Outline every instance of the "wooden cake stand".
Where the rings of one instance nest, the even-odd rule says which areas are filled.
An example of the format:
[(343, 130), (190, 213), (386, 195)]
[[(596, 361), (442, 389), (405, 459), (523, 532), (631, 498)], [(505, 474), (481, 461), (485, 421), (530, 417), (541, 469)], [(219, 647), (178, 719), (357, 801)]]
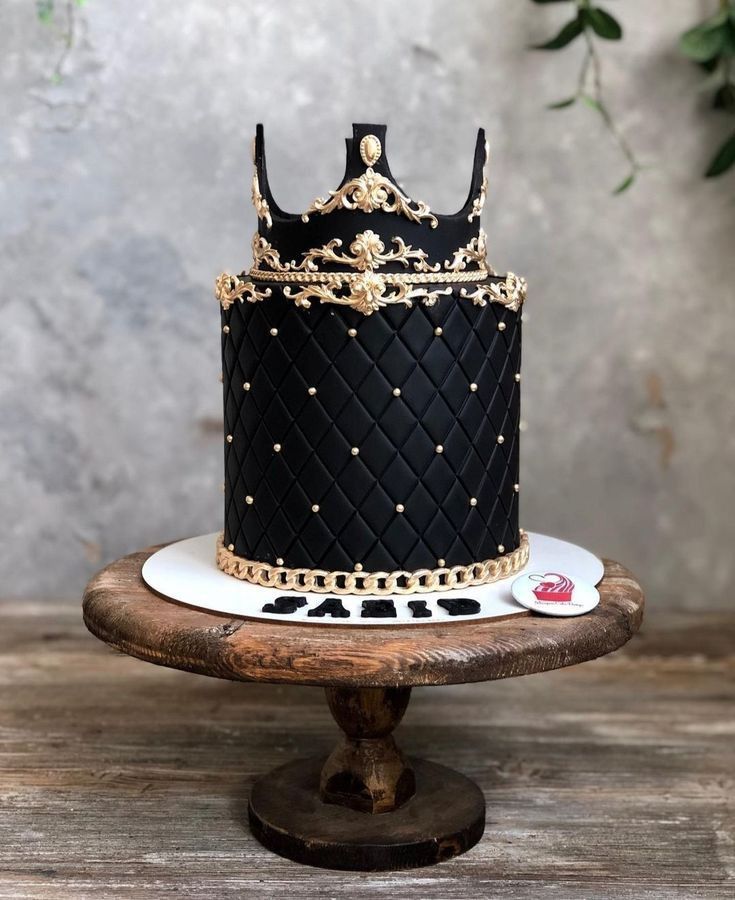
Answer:
[(334, 869), (381, 870), (419, 867), (457, 856), (472, 847), (484, 833), (485, 801), (480, 789), (468, 778), (444, 766), (403, 756), (391, 734), (407, 709), (411, 687), (483, 681), (518, 676), (576, 664), (612, 652), (630, 639), (641, 623), (644, 599), (641, 589), (628, 571), (615, 562), (606, 561), (599, 605), (589, 614), (573, 618), (548, 618), (529, 613), (503, 619), (365, 628), (292, 624), (240, 618), (209, 612), (167, 600), (152, 592), (140, 577), (143, 563), (157, 548), (149, 548), (111, 563), (91, 580), (83, 598), (85, 624), (94, 635), (125, 653), (148, 662), (225, 679), (323, 686), (342, 737), (328, 759), (297, 760), (276, 769), (255, 782), (249, 805), (250, 827), (259, 841), (274, 852), (300, 862)]

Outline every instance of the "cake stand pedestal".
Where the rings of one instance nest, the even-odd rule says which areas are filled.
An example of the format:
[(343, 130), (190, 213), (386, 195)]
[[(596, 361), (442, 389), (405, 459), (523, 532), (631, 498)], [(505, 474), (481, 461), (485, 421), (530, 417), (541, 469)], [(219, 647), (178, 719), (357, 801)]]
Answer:
[(141, 577), (142, 564), (157, 548), (149, 548), (111, 563), (91, 580), (83, 598), (85, 624), (94, 635), (125, 653), (148, 662), (230, 680), (325, 686), (330, 711), (344, 734), (328, 758), (293, 761), (265, 775), (253, 787), (249, 807), (250, 827), (259, 841), (274, 852), (302, 863), (336, 869), (377, 871), (429, 865), (465, 852), (479, 840), (484, 830), (485, 804), (481, 791), (470, 779), (444, 766), (403, 756), (391, 734), (408, 706), (411, 687), (496, 680), (572, 665), (615, 651), (635, 633), (642, 619), (643, 593), (631, 574), (616, 562), (607, 561), (599, 589), (602, 601), (592, 612), (576, 618), (550, 618), (527, 613), (505, 619), (362, 628), (297, 624), (238, 618), (186, 606), (160, 597), (148, 588)]

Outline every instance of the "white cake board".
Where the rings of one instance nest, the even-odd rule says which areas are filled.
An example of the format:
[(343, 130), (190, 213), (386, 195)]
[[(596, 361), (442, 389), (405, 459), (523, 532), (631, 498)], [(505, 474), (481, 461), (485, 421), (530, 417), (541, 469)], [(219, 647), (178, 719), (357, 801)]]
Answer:
[[(224, 573), (216, 566), (215, 555), (217, 532), (180, 541), (166, 546), (149, 557), (142, 568), (142, 576), (149, 587), (165, 597), (193, 606), (242, 618), (268, 619), (288, 623), (349, 626), (380, 626), (413, 625), (486, 619), (528, 612), (511, 597), (511, 582), (525, 572), (561, 572), (573, 578), (596, 586), (603, 576), (603, 564), (595, 555), (577, 545), (544, 535), (529, 533), (530, 553), (528, 565), (507, 579), (490, 584), (441, 592), (391, 596), (396, 609), (396, 618), (361, 619), (362, 601), (370, 597), (339, 595), (343, 606), (351, 612), (350, 618), (309, 617), (308, 613), (330, 595), (270, 588), (251, 584)], [(478, 600), (481, 612), (468, 616), (452, 616), (436, 602), (441, 599), (459, 596)], [(306, 599), (306, 605), (287, 615), (262, 612), (263, 606), (282, 596), (300, 596)], [(433, 616), (414, 619), (407, 602), (424, 599)]]

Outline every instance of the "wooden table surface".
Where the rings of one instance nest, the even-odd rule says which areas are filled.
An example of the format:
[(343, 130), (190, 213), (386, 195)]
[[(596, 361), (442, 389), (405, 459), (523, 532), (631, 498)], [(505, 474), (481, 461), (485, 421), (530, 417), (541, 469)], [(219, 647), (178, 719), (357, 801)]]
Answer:
[(735, 884), (735, 614), (662, 614), (650, 609), (641, 633), (615, 655), (567, 669), (498, 682), (417, 689), (397, 737), (405, 751), (457, 768), (478, 782), (488, 800), (488, 824), (482, 841), (465, 856), (425, 870), (367, 875), (306, 868), (269, 854), (251, 837), (245, 821), (247, 794), (255, 776), (300, 755), (327, 754), (338, 735), (319, 688), (226, 682), (145, 664), (108, 649), (83, 629), (79, 600), (0, 604), (0, 898), (51, 898), (291, 898), (550, 898), (733, 898)]

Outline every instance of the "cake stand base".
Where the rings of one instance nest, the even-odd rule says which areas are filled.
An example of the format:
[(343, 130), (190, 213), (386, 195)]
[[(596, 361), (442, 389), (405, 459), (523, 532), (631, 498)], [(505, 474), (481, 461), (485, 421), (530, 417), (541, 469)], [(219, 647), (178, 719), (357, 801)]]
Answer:
[(254, 836), (269, 849), (294, 861), (328, 868), (370, 871), (413, 868), (435, 863), (465, 852), (479, 840), (484, 830), (485, 801), (478, 787), (466, 777), (446, 767), (421, 760), (408, 761), (398, 748), (392, 734), (408, 706), (411, 688), (326, 688), (329, 709), (344, 735), (326, 761), (311, 759), (295, 761), (272, 771), (257, 782), (250, 797), (249, 818)]
[(453, 770), (424, 760), (409, 760), (415, 777), (416, 793), (404, 805), (388, 813), (375, 815), (323, 802), (318, 788), (324, 760), (307, 759), (287, 764), (262, 777), (253, 787), (249, 805), (249, 820), (252, 833), (264, 846), (279, 855), (300, 863), (326, 868), (359, 871), (399, 870), (427, 866), (464, 853), (480, 841), (485, 825), (485, 800), (475, 782)]

